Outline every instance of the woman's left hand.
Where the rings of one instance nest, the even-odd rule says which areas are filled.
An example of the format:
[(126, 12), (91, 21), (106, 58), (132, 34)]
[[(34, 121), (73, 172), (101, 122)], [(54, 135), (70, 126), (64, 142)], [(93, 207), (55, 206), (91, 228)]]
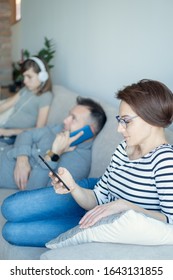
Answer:
[(80, 221), (79, 224), (80, 224), (80, 228), (87, 228), (93, 225), (100, 220), (105, 217), (113, 214), (117, 214), (122, 212), (129, 209), (128, 208), (128, 207), (125, 200), (121, 199), (118, 199), (118, 200), (105, 204), (96, 206), (96, 207), (86, 213)]

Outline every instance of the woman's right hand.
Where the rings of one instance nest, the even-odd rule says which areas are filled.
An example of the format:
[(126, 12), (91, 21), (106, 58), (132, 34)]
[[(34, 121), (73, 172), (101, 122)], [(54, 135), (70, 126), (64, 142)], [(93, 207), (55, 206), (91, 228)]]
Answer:
[(1, 105), (0, 103), (0, 113), (2, 113), (11, 108), (14, 106), (15, 106), (16, 103), (19, 99), (20, 95), (21, 94), (17, 93), (15, 95), (4, 100), (4, 103), (3, 101)]
[(17, 185), (20, 190), (24, 190), (26, 187), (31, 170), (31, 167), (29, 163), (28, 158), (27, 156), (19, 156), (16, 161), (16, 165), (14, 171), (14, 175), (15, 181)]
[(76, 185), (76, 184), (72, 176), (69, 171), (65, 168), (60, 167), (58, 170), (58, 173), (57, 173), (59, 176), (64, 182), (68, 187), (70, 190), (71, 191), (67, 190), (67, 189), (59, 179), (55, 176), (54, 176), (52, 172), (49, 173), (49, 177), (53, 180), (52, 181), (51, 185), (52, 184), (56, 193), (61, 194), (65, 194), (71, 192), (75, 189)]

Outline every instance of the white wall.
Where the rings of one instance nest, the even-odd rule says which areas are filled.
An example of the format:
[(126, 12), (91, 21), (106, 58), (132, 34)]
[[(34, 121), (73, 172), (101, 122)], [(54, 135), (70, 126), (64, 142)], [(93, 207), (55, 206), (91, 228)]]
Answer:
[(114, 102), (114, 92), (126, 85), (144, 78), (157, 79), (165, 83), (173, 90), (173, 34), (172, 30), (173, 22), (173, 0), (50, 0), (22, 0), (21, 42), (21, 48), (27, 48), (33, 53), (39, 50), (43, 43), (45, 36), (54, 40), (56, 47), (56, 56), (54, 62), (55, 66), (52, 72), (53, 82), (57, 84), (61, 84), (76, 91), (81, 94), (90, 96), (95, 95), (110, 102)]

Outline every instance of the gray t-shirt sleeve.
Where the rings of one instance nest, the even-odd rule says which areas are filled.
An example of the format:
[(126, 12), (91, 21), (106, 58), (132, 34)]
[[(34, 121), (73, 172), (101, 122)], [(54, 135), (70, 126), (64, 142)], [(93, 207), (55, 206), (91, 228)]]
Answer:
[(49, 106), (51, 103), (53, 98), (53, 94), (49, 91), (47, 92), (46, 92), (39, 96), (39, 108), (46, 107), (44, 106)]

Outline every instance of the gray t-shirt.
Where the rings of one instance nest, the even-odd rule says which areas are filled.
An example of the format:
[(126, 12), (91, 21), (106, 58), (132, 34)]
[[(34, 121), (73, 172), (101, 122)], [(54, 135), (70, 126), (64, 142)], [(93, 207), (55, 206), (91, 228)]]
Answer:
[(13, 112), (9, 118), (3, 126), (5, 128), (26, 128), (35, 127), (37, 121), (38, 115), (40, 108), (50, 105), (52, 101), (53, 95), (50, 91), (44, 93), (38, 96), (34, 94), (29, 90), (25, 87), (20, 91), (20, 97), (17, 103), (15, 104)]

